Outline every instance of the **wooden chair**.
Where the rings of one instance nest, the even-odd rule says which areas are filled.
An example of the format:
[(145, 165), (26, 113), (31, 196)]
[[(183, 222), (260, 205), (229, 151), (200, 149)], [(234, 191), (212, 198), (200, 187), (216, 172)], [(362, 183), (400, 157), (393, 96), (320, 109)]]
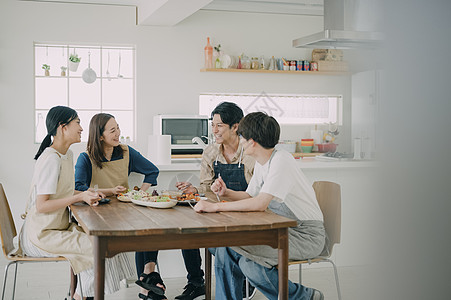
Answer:
[[(12, 299), (14, 300), (18, 265), (23, 263), (48, 262), (52, 262), (67, 261), (64, 257), (49, 258), (24, 256), (25, 257), (12, 256), (11, 254), (15, 249), (13, 242), (14, 237), (17, 235), (13, 217), (2, 185), (0, 182), (0, 233), (3, 252), (6, 258), (10, 261), (7, 265), (5, 269), (2, 292), (2, 300), (4, 300), (5, 291), (9, 267), (14, 264), (15, 265), (14, 282), (12, 295)], [(72, 271), (71, 284), (71, 294), (75, 290), (74, 286), (76, 278)]]
[(323, 252), (320, 256), (310, 259), (295, 261), (290, 261), (289, 265), (299, 264), (299, 283), (302, 283), (302, 264), (309, 264), (313, 263), (328, 262), (332, 264), (334, 272), (337, 291), (338, 299), (341, 300), (341, 294), (337, 269), (335, 263), (329, 258), (331, 257), (334, 245), (340, 243), (341, 229), (341, 192), (340, 185), (332, 182), (324, 181), (316, 181), (313, 185), (320, 208), (323, 214), (325, 228), (328, 239), (327, 238), (328, 243)]

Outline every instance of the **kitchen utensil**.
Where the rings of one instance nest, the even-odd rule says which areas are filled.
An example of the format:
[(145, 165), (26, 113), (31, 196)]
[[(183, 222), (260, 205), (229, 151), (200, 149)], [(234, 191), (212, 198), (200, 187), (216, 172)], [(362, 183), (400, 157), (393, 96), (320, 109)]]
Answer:
[(83, 81), (86, 83), (90, 84), (96, 81), (97, 77), (96, 73), (90, 66), (90, 51), (88, 54), (88, 67), (87, 69), (83, 71), (82, 76)]
[(119, 56), (118, 69), (118, 73), (117, 78), (123, 78), (123, 75), (120, 74), (121, 62), (121, 52), (119, 52)]
[(107, 67), (106, 74), (108, 81), (111, 81), (110, 72), (109, 73), (110, 59), (110, 53), (108, 50), (108, 54)]

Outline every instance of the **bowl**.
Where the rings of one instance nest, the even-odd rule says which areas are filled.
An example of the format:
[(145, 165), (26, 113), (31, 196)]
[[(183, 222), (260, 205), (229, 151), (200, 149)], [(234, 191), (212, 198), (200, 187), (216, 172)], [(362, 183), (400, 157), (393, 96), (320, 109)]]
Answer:
[(302, 153), (311, 153), (313, 148), (313, 146), (302, 146), (301, 144), (301, 149)]
[(322, 153), (331, 152), (336, 152), (336, 148), (338, 145), (339, 144), (331, 143), (324, 143), (320, 144), (316, 144), (317, 148), (318, 146), (318, 151)]

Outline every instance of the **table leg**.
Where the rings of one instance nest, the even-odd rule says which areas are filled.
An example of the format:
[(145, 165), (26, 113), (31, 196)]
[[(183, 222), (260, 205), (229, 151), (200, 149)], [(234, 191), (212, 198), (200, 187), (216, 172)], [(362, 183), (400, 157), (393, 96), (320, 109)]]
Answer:
[(209, 248), (205, 248), (205, 280), (206, 292), (205, 296), (206, 300), (210, 300), (211, 298), (211, 277), (212, 259), (212, 255), (208, 249)]
[(279, 280), (279, 300), (288, 300), (288, 258), (289, 260), (288, 251), (288, 228), (282, 228), (278, 230), (278, 268), (279, 274), (278, 272)]
[(94, 262), (95, 284), (95, 295), (94, 299), (99, 300), (104, 300), (104, 293), (105, 271), (105, 261), (106, 245), (104, 240), (97, 236), (94, 236), (93, 240), (94, 250)]

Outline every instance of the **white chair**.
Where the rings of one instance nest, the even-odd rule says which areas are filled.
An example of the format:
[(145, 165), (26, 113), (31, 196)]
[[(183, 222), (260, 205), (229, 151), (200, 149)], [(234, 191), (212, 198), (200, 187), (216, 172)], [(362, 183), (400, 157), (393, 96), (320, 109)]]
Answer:
[[(14, 300), (18, 265), (23, 263), (50, 262), (68, 261), (63, 257), (49, 258), (38, 257), (22, 256), (24, 257), (12, 256), (11, 254), (15, 249), (13, 242), (14, 238), (17, 234), (11, 211), (2, 185), (0, 182), (0, 233), (3, 252), (7, 260), (11, 261), (7, 265), (5, 269), (2, 292), (2, 300), (4, 300), (5, 291), (9, 267), (14, 264), (15, 265), (14, 280), (12, 295), (12, 299)], [(74, 286), (76, 281), (72, 272), (71, 285), (71, 293), (75, 290)]]
[(299, 283), (302, 283), (302, 264), (310, 264), (314, 263), (327, 262), (331, 263), (333, 267), (337, 291), (338, 299), (341, 300), (341, 294), (337, 269), (336, 264), (329, 258), (331, 257), (334, 245), (340, 243), (341, 231), (341, 192), (340, 185), (332, 182), (324, 181), (316, 181), (313, 185), (320, 208), (323, 214), (325, 230), (328, 238), (326, 246), (320, 256), (309, 259), (297, 261), (290, 261), (289, 265), (299, 264)]

